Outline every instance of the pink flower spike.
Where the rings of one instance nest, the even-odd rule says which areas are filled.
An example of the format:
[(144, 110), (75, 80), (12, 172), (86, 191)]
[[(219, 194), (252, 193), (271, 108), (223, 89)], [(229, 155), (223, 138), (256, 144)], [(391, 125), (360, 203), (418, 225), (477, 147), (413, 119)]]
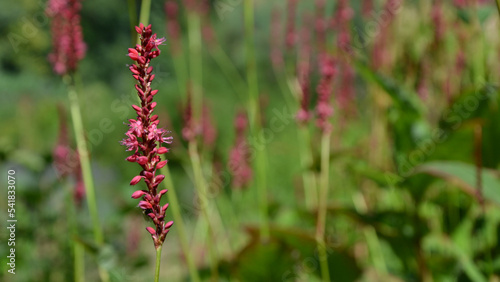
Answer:
[(137, 190), (139, 191), (135, 191), (131, 196), (131, 198), (136, 199), (140, 198), (141, 197), (145, 194), (146, 194), (146, 192), (141, 190)]
[(154, 213), (148, 213), (148, 216), (152, 219), (154, 220), (156, 216), (155, 215)]
[[(142, 33), (143, 26), (141, 27), (136, 26), (135, 29), (137, 32), (137, 33), (141, 34), (139, 33)], [(141, 24), (142, 26), (142, 23)]]
[(142, 178), (143, 177), (139, 175), (137, 176), (136, 176), (131, 180), (130, 185), (136, 185)]
[(151, 92), (151, 96), (152, 94), (153, 96), (157, 94), (158, 92), (158, 90), (152, 90)]
[(156, 233), (156, 231), (151, 227), (146, 227), (146, 229), (151, 235), (155, 235)]
[(162, 189), (159, 193), (159, 195), (163, 195), (169, 190), (165, 189), (163, 191)]
[(148, 202), (144, 201), (140, 201), (138, 205), (138, 207), (140, 207), (142, 209), (152, 209), (152, 205)]

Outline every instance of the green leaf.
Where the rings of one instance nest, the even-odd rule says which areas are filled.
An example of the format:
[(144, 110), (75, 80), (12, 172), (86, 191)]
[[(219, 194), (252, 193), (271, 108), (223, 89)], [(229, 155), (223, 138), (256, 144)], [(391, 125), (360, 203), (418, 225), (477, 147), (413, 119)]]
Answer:
[[(416, 168), (416, 173), (426, 173), (443, 179), (456, 185), (468, 194), (476, 198), (478, 194), (477, 188), (477, 184), (476, 170), (475, 166), (466, 163), (447, 161), (437, 161), (424, 164)], [(481, 169), (482, 187), (482, 194), (484, 199), (500, 205), (500, 181), (497, 174), (493, 171), (488, 169)]]

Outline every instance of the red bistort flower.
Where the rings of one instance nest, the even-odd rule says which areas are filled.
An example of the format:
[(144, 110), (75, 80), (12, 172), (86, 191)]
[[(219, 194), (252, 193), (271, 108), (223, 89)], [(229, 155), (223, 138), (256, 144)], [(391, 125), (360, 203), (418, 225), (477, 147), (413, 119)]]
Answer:
[(78, 62), (85, 56), (86, 46), (83, 40), (83, 36), (80, 21), (80, 17), (79, 13), (81, 9), (81, 4), (79, 0), (49, 0), (47, 7), (46, 12), (52, 19), (52, 24), (51, 28), (52, 32), (53, 50), (51, 54), (49, 54), (49, 60), (52, 64), (55, 72), (60, 75), (76, 70)]
[(152, 90), (151, 83), (155, 76), (152, 72), (153, 68), (150, 64), (150, 60), (160, 55), (159, 45), (165, 42), (165, 38), (157, 38), (157, 34), (152, 34), (151, 25), (146, 27), (141, 23), (135, 30), (141, 35), (141, 44), (129, 49), (128, 56), (137, 63), (128, 67), (137, 81), (135, 87), (141, 102), (141, 106), (131, 105), (137, 114), (137, 119), (129, 119), (129, 129), (126, 133), (127, 137), (120, 144), (127, 146), (127, 150), (135, 152), (126, 160), (138, 163), (142, 168), (142, 172), (131, 180), (130, 185), (136, 185), (143, 179), (148, 189), (135, 191), (131, 197), (135, 199), (142, 198), (138, 206), (142, 209), (150, 213), (146, 214), (151, 218), (156, 228), (149, 227), (145, 228), (151, 235), (157, 249), (162, 245), (173, 222), (165, 222), (165, 214), (168, 204), (160, 205), (161, 198), (168, 190), (157, 191), (158, 186), (166, 176), (157, 174), (157, 170), (166, 165), (167, 160), (162, 161), (160, 155), (167, 153), (168, 149), (160, 145), (163, 143), (172, 144), (172, 137), (165, 135), (170, 132), (158, 127), (159, 120), (157, 115), (153, 115), (153, 111), (157, 103), (152, 101), (158, 90)]

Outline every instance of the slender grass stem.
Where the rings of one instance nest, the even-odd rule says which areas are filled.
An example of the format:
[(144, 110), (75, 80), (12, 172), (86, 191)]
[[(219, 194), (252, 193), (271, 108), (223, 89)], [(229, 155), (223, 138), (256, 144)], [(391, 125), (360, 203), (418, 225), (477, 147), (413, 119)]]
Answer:
[(200, 17), (196, 12), (190, 11), (187, 16), (188, 18), (188, 27), (189, 49), (189, 62), (192, 86), (192, 111), (194, 124), (197, 124), (200, 120), (201, 115), (202, 111), (202, 98), (203, 100), (202, 85), (203, 76), (202, 67), (201, 38), (200, 21)]
[(208, 235), (206, 240), (208, 247), (210, 255), (210, 261), (212, 276), (212, 280), (217, 281), (218, 279), (218, 266), (216, 248), (216, 243), (214, 239), (213, 227), (210, 223), (208, 193), (205, 178), (204, 180), (201, 164), (200, 157), (198, 152), (197, 145), (196, 141), (191, 141), (188, 148), (193, 170), (195, 181), (195, 186), (197, 191), (200, 208), (208, 229)]
[[(246, 51), (246, 65), (248, 92), (248, 108), (251, 131), (253, 136), (257, 136), (260, 132), (261, 127), (260, 123), (259, 94), (257, 70), (254, 40), (254, 0), (245, 0), (244, 3), (245, 41)], [(260, 229), (261, 240), (264, 242), (268, 241), (269, 237), (269, 226), (268, 211), (266, 174), (267, 172), (267, 162), (266, 147), (264, 143), (261, 149), (256, 152), (256, 160), (254, 165), (256, 172), (256, 182), (261, 214)]]
[(238, 70), (233, 63), (230, 58), (218, 43), (211, 48), (211, 54), (216, 63), (218, 64), (221, 70), (228, 80), (236, 93), (242, 101), (245, 101), (244, 97), (244, 93), (248, 92), (247, 85), (244, 79), (240, 74)]
[(85, 276), (84, 271), (85, 267), (84, 256), (84, 248), (79, 242), (75, 241), (73, 241), (74, 261), (74, 272), (75, 270), (74, 276), (75, 282), (84, 282), (85, 280)]
[(312, 209), (318, 205), (317, 202), (318, 198), (317, 191), (314, 181), (314, 174), (309, 170), (312, 165), (312, 153), (310, 147), (310, 139), (309, 132), (307, 126), (299, 126), (298, 130), (299, 140), (301, 167), (302, 165), (302, 176), (305, 200), (305, 204), (307, 208)]
[(160, 245), (156, 250), (156, 256), (155, 273), (155, 278), (154, 280), (155, 282), (159, 282), (160, 273), (161, 259), (161, 254), (162, 246)]
[(137, 23), (137, 15), (136, 4), (136, 0), (127, 0), (128, 9), (130, 25), (131, 39), (132, 45), (134, 45), (134, 39), (136, 36), (135, 26)]
[(67, 219), (69, 228), (70, 238), (70, 244), (73, 250), (74, 282), (85, 282), (84, 264), (84, 247), (74, 238), (78, 234), (77, 227), (77, 218), (74, 201), (72, 197), (72, 189), (68, 185), (66, 196), (66, 206), (68, 217)]
[(161, 173), (165, 175), (164, 187), (165, 185), (168, 190), (169, 188), (169, 193), (166, 194), (170, 203), (170, 207), (175, 223), (177, 233), (178, 232), (181, 248), (184, 254), (192, 282), (199, 282), (200, 278), (195, 264), (192, 256), (189, 250), (189, 244), (187, 235), (185, 230), (185, 226), (182, 217), (179, 203), (173, 183), (168, 165), (161, 169)]
[[(104, 242), (102, 231), (99, 220), (93, 179), (87, 146), (84, 134), (84, 130), (82, 118), (76, 90), (75, 91), (74, 80), (69, 76), (65, 76), (64, 79), (68, 87), (68, 95), (70, 103), (70, 110), (75, 133), (75, 137), (77, 145), (77, 149), (80, 160), (88, 208), (92, 222), (94, 239), (97, 245), (102, 246)], [(99, 266), (99, 271), (102, 281), (109, 281), (109, 276), (106, 270)]]
[(500, 0), (496, 0), (497, 12), (498, 10), (499, 16), (500, 14)]
[(317, 223), (316, 238), (319, 255), (320, 265), (322, 277), (322, 280), (326, 282), (330, 280), (328, 265), (328, 260), (326, 251), (325, 234), (326, 219), (327, 207), (327, 203), (329, 180), (329, 167), (330, 145), (330, 139), (331, 133), (327, 131), (322, 133), (321, 148), (321, 164), (320, 187), (319, 195), (318, 218)]
[[(139, 19), (139, 23), (143, 23), (146, 27), (148, 25), (149, 21), (151, 5), (151, 0), (142, 0), (141, 5), (140, 15)], [(140, 44), (140, 35), (137, 35), (137, 44)]]

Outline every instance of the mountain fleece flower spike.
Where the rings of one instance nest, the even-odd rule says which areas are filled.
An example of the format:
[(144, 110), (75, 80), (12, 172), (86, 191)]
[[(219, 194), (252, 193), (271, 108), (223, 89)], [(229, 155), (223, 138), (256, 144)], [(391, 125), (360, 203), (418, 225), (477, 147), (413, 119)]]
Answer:
[(131, 179), (130, 185), (136, 185), (143, 179), (148, 189), (135, 191), (131, 197), (135, 199), (143, 198), (138, 205), (153, 221), (155, 228), (147, 227), (146, 229), (151, 235), (158, 254), (173, 222), (165, 222), (165, 214), (168, 204), (160, 205), (161, 198), (168, 190), (158, 191), (158, 187), (165, 177), (164, 175), (157, 175), (157, 170), (166, 165), (167, 160), (161, 161), (160, 155), (167, 153), (169, 149), (160, 145), (164, 143), (171, 144), (173, 138), (164, 136), (170, 132), (158, 127), (159, 120), (157, 115), (151, 115), (157, 103), (152, 101), (158, 90), (152, 90), (151, 83), (154, 79), (153, 68), (150, 64), (151, 59), (157, 57), (160, 53), (159, 47), (166, 39), (158, 38), (156, 34), (152, 34), (151, 25), (146, 27), (141, 23), (136, 29), (140, 36), (140, 44), (128, 49), (128, 56), (137, 63), (128, 67), (137, 81), (135, 87), (141, 102), (141, 106), (131, 105), (137, 114), (137, 119), (129, 119), (129, 129), (126, 133), (127, 138), (120, 143), (127, 146), (127, 150), (135, 152), (125, 160), (138, 163), (142, 168), (141, 173)]

